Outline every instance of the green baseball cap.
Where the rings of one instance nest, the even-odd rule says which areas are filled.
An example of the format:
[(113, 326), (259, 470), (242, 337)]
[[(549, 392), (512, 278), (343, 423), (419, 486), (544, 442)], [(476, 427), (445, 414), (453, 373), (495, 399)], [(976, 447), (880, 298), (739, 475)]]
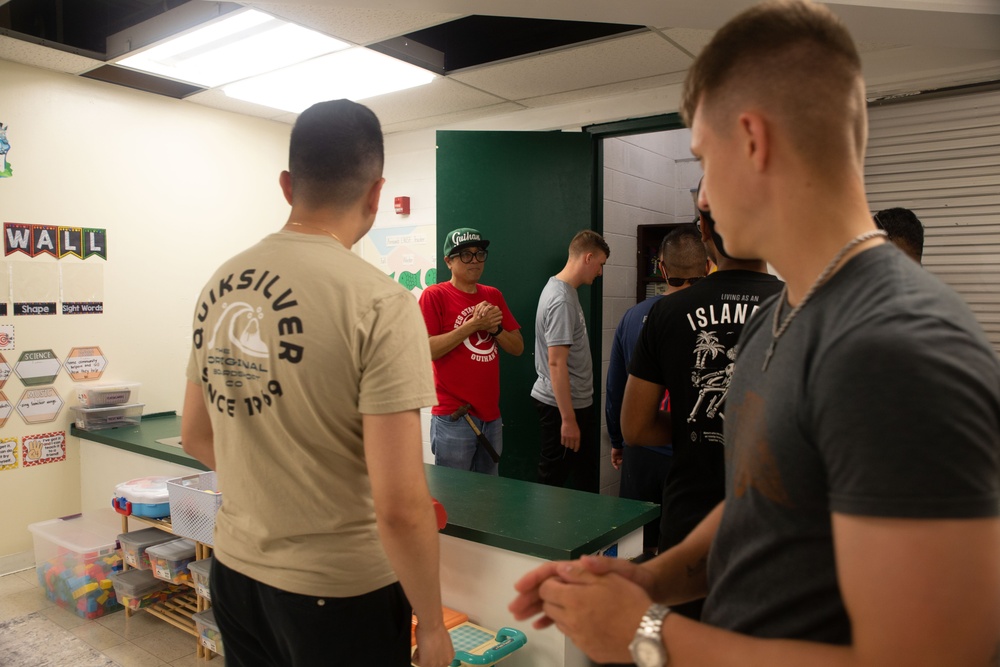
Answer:
[(448, 233), (444, 241), (443, 250), (446, 257), (466, 247), (478, 247), (485, 250), (489, 245), (490, 241), (485, 239), (478, 230), (470, 228), (459, 228)]

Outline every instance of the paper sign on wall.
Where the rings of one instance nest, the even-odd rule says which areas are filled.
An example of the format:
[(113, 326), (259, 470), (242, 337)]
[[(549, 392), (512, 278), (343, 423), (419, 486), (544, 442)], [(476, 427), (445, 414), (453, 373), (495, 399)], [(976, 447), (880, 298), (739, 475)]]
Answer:
[(12, 177), (13, 173), (13, 167), (7, 160), (7, 155), (11, 147), (7, 136), (8, 126), (0, 122), (0, 178)]
[(16, 409), (24, 421), (29, 424), (44, 423), (54, 421), (58, 415), (64, 403), (54, 388), (46, 387), (44, 388), (26, 389), (17, 403)]
[(4, 222), (4, 237), (5, 255), (20, 253), (33, 257), (47, 254), (59, 258), (70, 256), (86, 259), (91, 256), (97, 256), (107, 260), (107, 234), (105, 229), (25, 224), (21, 223)]
[(13, 410), (13, 406), (3, 392), (0, 392), (0, 428), (2, 428), (7, 422)]
[(39, 263), (11, 262), (10, 269), (11, 295), (13, 303), (13, 315), (56, 315), (59, 290), (59, 266), (55, 263)]
[(23, 438), (21, 448), (23, 467), (29, 467), (62, 461), (66, 460), (66, 443), (65, 432), (54, 432), (27, 436)]
[(0, 350), (15, 350), (15, 344), (14, 325), (0, 325)]
[(61, 367), (61, 363), (52, 350), (36, 350), (23, 352), (14, 366), (14, 371), (24, 385), (29, 386), (52, 384)]
[(74, 382), (99, 379), (103, 373), (108, 363), (106, 358), (99, 347), (74, 347), (70, 351), (63, 365), (66, 372)]
[(104, 284), (103, 265), (69, 264), (60, 264), (62, 315), (85, 314), (103, 314), (104, 296)]
[(19, 453), (17, 438), (4, 438), (0, 440), (0, 471), (15, 469), (18, 467)]

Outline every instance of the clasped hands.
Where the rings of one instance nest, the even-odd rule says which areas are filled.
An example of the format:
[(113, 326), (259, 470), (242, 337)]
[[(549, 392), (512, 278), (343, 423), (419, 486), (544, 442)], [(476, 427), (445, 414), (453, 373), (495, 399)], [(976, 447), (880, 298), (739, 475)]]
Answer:
[(476, 327), (475, 331), (494, 331), (502, 323), (503, 315), (499, 307), (484, 300), (476, 305), (472, 313), (467, 320), (473, 322)]
[(554, 625), (594, 661), (602, 663), (615, 662), (631, 662), (628, 646), (645, 612), (651, 604), (652, 575), (648, 571), (629, 561), (603, 557), (585, 556), (576, 561), (549, 562), (524, 575), (515, 585), (518, 595), (507, 607), (519, 622), (540, 615), (531, 625), (537, 630)]

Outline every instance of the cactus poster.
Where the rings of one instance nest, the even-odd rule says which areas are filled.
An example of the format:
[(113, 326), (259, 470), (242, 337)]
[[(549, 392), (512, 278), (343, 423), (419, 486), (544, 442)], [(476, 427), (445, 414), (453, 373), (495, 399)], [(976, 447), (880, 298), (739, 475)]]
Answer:
[(11, 147), (7, 137), (8, 126), (0, 122), (0, 178), (5, 178), (13, 176), (13, 167), (7, 160), (7, 155)]

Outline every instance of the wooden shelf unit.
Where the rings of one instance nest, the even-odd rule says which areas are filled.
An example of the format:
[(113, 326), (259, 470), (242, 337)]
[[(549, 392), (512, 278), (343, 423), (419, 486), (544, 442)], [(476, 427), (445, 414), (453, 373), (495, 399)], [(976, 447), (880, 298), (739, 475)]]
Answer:
[[(215, 654), (201, 644), (195, 621), (191, 617), (195, 613), (207, 610), (210, 606), (209, 601), (195, 592), (193, 582), (184, 582), (192, 590), (165, 601), (140, 609), (194, 636), (197, 643), (196, 654), (198, 658), (212, 659)], [(169, 517), (163, 518), (151, 518), (132, 515), (128, 516), (122, 515), (122, 533), (129, 533), (129, 520), (135, 521), (173, 534), (173, 528)], [(212, 547), (195, 540), (195, 560), (201, 560), (212, 556)], [(136, 613), (126, 605), (124, 611), (127, 618)], [(130, 567), (123, 561), (123, 572)]]

